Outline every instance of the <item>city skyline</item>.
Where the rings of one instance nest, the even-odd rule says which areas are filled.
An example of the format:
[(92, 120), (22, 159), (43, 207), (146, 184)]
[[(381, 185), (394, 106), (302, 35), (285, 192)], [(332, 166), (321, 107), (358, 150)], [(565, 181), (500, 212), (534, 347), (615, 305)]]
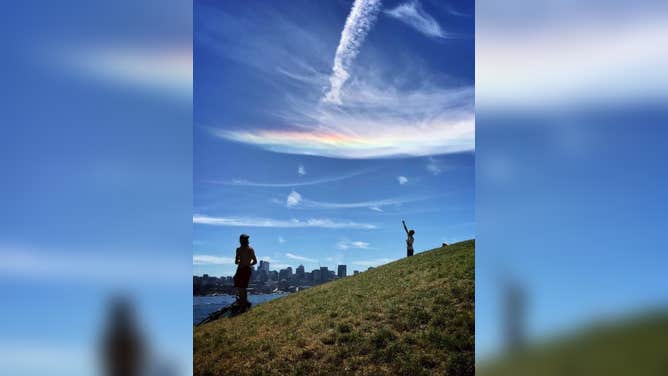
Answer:
[[(304, 268), (304, 272), (309, 273), (313, 272), (315, 270), (320, 270), (320, 268), (325, 267), (330, 271), (335, 271), (338, 278), (339, 276), (338, 269), (342, 266), (346, 268), (346, 276), (352, 276), (350, 273), (361, 272), (374, 268), (373, 266), (363, 267), (365, 268), (359, 268), (352, 270), (348, 274), (347, 268), (348, 264), (337, 264), (335, 269), (328, 266), (320, 266), (311, 270), (310, 272), (306, 270), (305, 266), (302, 264), (297, 265), (296, 267), (288, 266), (283, 268), (275, 269), (270, 269), (272, 264), (268, 261), (264, 260), (258, 260), (258, 264), (251, 266), (253, 272), (259, 271), (260, 267), (260, 261), (265, 262), (269, 267), (268, 271), (275, 271), (279, 273), (285, 270), (291, 270), (293, 275), (297, 275), (297, 269), (301, 267)], [(207, 275), (211, 277), (215, 277), (219, 278), (224, 277), (232, 277), (234, 273), (227, 275), (212, 275), (208, 273), (203, 273), (199, 275), (194, 273), (193, 276), (200, 277)], [(279, 266), (283, 266), (282, 264)]]

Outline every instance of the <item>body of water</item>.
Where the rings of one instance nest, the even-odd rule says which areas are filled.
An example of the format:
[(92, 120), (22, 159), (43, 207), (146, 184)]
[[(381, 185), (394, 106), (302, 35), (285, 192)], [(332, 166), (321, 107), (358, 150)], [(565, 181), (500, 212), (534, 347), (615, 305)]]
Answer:
[[(216, 296), (193, 296), (193, 323), (195, 324), (201, 321), (211, 313), (231, 304), (236, 300), (236, 296), (232, 295), (220, 295)], [(258, 304), (288, 295), (287, 293), (273, 293), (269, 294), (248, 295), (248, 300), (255, 306)]]

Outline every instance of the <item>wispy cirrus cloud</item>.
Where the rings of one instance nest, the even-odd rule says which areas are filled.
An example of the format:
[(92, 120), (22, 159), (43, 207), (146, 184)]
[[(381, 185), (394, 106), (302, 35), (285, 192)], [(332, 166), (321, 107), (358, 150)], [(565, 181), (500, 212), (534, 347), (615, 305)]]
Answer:
[[(158, 259), (146, 255), (142, 256), (143, 252), (126, 252), (122, 250), (112, 250), (113, 257), (103, 257), (99, 250), (73, 251), (64, 251), (51, 249), (45, 250), (36, 250), (32, 248), (17, 247), (0, 244), (0, 272), (3, 277), (24, 280), (33, 280), (49, 282), (74, 282), (79, 283), (83, 281), (87, 284), (115, 285), (120, 282), (133, 284), (168, 285), (179, 281), (178, 275), (183, 275), (187, 270), (177, 257), (166, 257)], [(146, 267), (150, 265), (152, 269), (150, 276), (145, 273)]]
[(463, 12), (455, 8), (451, 5), (449, 6), (448, 7), (448, 13), (454, 16), (461, 17), (471, 17), (472, 15), (468, 13)]
[(429, 157), (427, 163), (425, 167), (432, 175), (438, 175), (442, 173), (444, 169), (442, 162), (435, 158), (431, 157)]
[(423, 156), (470, 151), (474, 149), (475, 140), (474, 87), (441, 88), (427, 83), (416, 89), (406, 90), (384, 84), (379, 80), (372, 84), (362, 80), (351, 81), (350, 88), (340, 95), (347, 100), (343, 109), (325, 105), (317, 106), (299, 99), (292, 102), (293, 117), (284, 119), (296, 126), (278, 129), (247, 129), (241, 130), (219, 129), (213, 131), (216, 136), (233, 141), (256, 145), (271, 151), (293, 154), (312, 155), (339, 158), (371, 158), (401, 156)]
[(346, 20), (336, 52), (333, 65), (329, 91), (325, 95), (323, 100), (330, 103), (341, 104), (341, 97), (340, 93), (343, 86), (350, 76), (348, 70), (357, 55), (366, 36), (374, 23), (381, 4), (380, 0), (355, 0), (348, 16)]
[[(253, 120), (255, 123), (238, 126), (207, 124), (214, 136), (230, 141), (253, 145), (267, 150), (281, 153), (355, 159), (418, 156), (464, 152), (474, 150), (475, 129), (473, 81), (466, 78), (452, 77), (422, 62), (419, 55), (406, 54), (401, 64), (394, 63), (381, 53), (371, 54), (360, 64), (356, 56), (379, 10), (379, 1), (357, 0), (354, 4), (339, 41), (332, 74), (326, 73), (330, 63), (318, 51), (325, 51), (331, 48), (318, 32), (311, 32), (281, 17), (278, 22), (281, 33), (299, 42), (287, 44), (276, 39), (274, 34), (257, 34), (257, 21), (247, 20), (241, 22), (230, 16), (225, 16), (226, 26), (222, 26), (220, 20), (207, 23), (207, 33), (201, 33), (200, 38), (210, 34), (207, 44), (213, 45), (225, 55), (233, 54), (239, 62), (261, 70), (273, 78), (282, 89), (280, 99), (266, 108), (266, 118)], [(242, 45), (237, 39), (241, 35), (243, 39), (252, 39)], [(239, 180), (237, 185), (250, 185), (255, 183)], [(294, 187), (302, 184), (297, 182), (283, 186)], [(309, 46), (304, 52), (295, 46)], [(325, 96), (323, 100), (323, 87), (327, 90)]]
[(382, 211), (382, 207), (401, 205), (407, 203), (425, 200), (431, 198), (431, 196), (409, 197), (401, 197), (377, 200), (357, 202), (341, 203), (317, 201), (304, 198), (302, 195), (295, 191), (293, 191), (286, 197), (286, 206), (290, 208), (311, 209), (345, 209), (366, 208), (377, 211)]
[(345, 250), (353, 248), (360, 249), (370, 249), (370, 243), (362, 241), (341, 241), (336, 244), (336, 247), (339, 249)]
[[(545, 12), (542, 17), (532, 18), (531, 33), (526, 33), (526, 28), (508, 27), (509, 22), (495, 22), (505, 18), (497, 14), (481, 16), (487, 22), (477, 22), (481, 27), (477, 30), (476, 47), (476, 84), (484, 88), (477, 99), (478, 108), (499, 112), (562, 111), (566, 108), (582, 108), (586, 106), (617, 106), (619, 101), (629, 103), (650, 98), (665, 100), (668, 96), (668, 76), (662, 68), (668, 64), (668, 48), (656, 48), (668, 39), (668, 20), (665, 6), (631, 12), (621, 12), (613, 7), (606, 9), (575, 6), (568, 2), (562, 2), (560, 9), (567, 21), (556, 26), (551, 12)], [(510, 12), (517, 17), (526, 17), (526, 8)], [(568, 48), (568, 54), (560, 53)]]
[(182, 98), (190, 100), (192, 96), (192, 46), (186, 45), (175, 47), (171, 46), (155, 47), (144, 45), (129, 46), (122, 44), (100, 47), (82, 46), (56, 51), (57, 61), (61, 61), (63, 66), (72, 72), (92, 80), (118, 85), (124, 85), (144, 90), (147, 89), (155, 92), (176, 94)]
[(361, 170), (336, 176), (327, 177), (311, 180), (280, 183), (250, 181), (243, 179), (235, 179), (228, 181), (210, 181), (210, 183), (219, 184), (240, 186), (255, 187), (280, 188), (288, 188), (293, 187), (315, 185), (340, 181), (348, 179), (367, 173), (369, 170)]
[(234, 265), (235, 261), (234, 257), (223, 257), (211, 255), (193, 255), (193, 264), (196, 265)]
[(385, 14), (402, 22), (412, 27), (427, 36), (439, 38), (446, 38), (447, 36), (436, 20), (423, 10), (419, 2), (417, 0), (402, 4), (391, 10), (384, 11)]
[(361, 223), (350, 221), (341, 221), (325, 218), (313, 218), (304, 220), (294, 219), (285, 220), (265, 218), (239, 217), (214, 217), (203, 215), (193, 215), (193, 223), (207, 225), (237, 227), (255, 227), (278, 228), (308, 228), (312, 227), (317, 228), (340, 229), (362, 229), (366, 230), (379, 228), (375, 224)]
[(306, 257), (290, 253), (289, 252), (285, 254), (286, 257), (291, 259), (296, 260), (307, 262), (315, 263), (319, 261), (316, 259)]

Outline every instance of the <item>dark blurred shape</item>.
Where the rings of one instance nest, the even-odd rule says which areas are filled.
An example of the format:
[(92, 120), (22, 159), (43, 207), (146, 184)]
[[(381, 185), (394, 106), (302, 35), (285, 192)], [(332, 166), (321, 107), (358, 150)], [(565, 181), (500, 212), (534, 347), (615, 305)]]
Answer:
[(503, 307), (503, 316), (505, 342), (506, 350), (511, 353), (519, 351), (524, 348), (526, 340), (525, 325), (526, 327), (526, 294), (521, 284), (515, 280), (507, 278), (502, 285)]
[(102, 341), (102, 361), (104, 375), (113, 376), (130, 376), (141, 375), (146, 366), (147, 360), (146, 356), (147, 352), (145, 341), (138, 328), (135, 316), (134, 308), (130, 300), (124, 296), (116, 296), (111, 300), (110, 309), (110, 315), (108, 321), (107, 328)]

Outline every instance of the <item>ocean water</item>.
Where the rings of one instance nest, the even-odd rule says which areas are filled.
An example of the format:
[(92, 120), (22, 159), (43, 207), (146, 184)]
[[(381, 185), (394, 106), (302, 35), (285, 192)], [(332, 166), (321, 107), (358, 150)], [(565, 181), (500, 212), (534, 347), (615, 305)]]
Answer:
[[(193, 296), (193, 324), (195, 324), (206, 318), (211, 313), (231, 304), (236, 300), (236, 296), (230, 295), (220, 295), (216, 296)], [(273, 293), (269, 294), (248, 295), (248, 297), (250, 302), (255, 306), (258, 304), (288, 295), (287, 293)]]

